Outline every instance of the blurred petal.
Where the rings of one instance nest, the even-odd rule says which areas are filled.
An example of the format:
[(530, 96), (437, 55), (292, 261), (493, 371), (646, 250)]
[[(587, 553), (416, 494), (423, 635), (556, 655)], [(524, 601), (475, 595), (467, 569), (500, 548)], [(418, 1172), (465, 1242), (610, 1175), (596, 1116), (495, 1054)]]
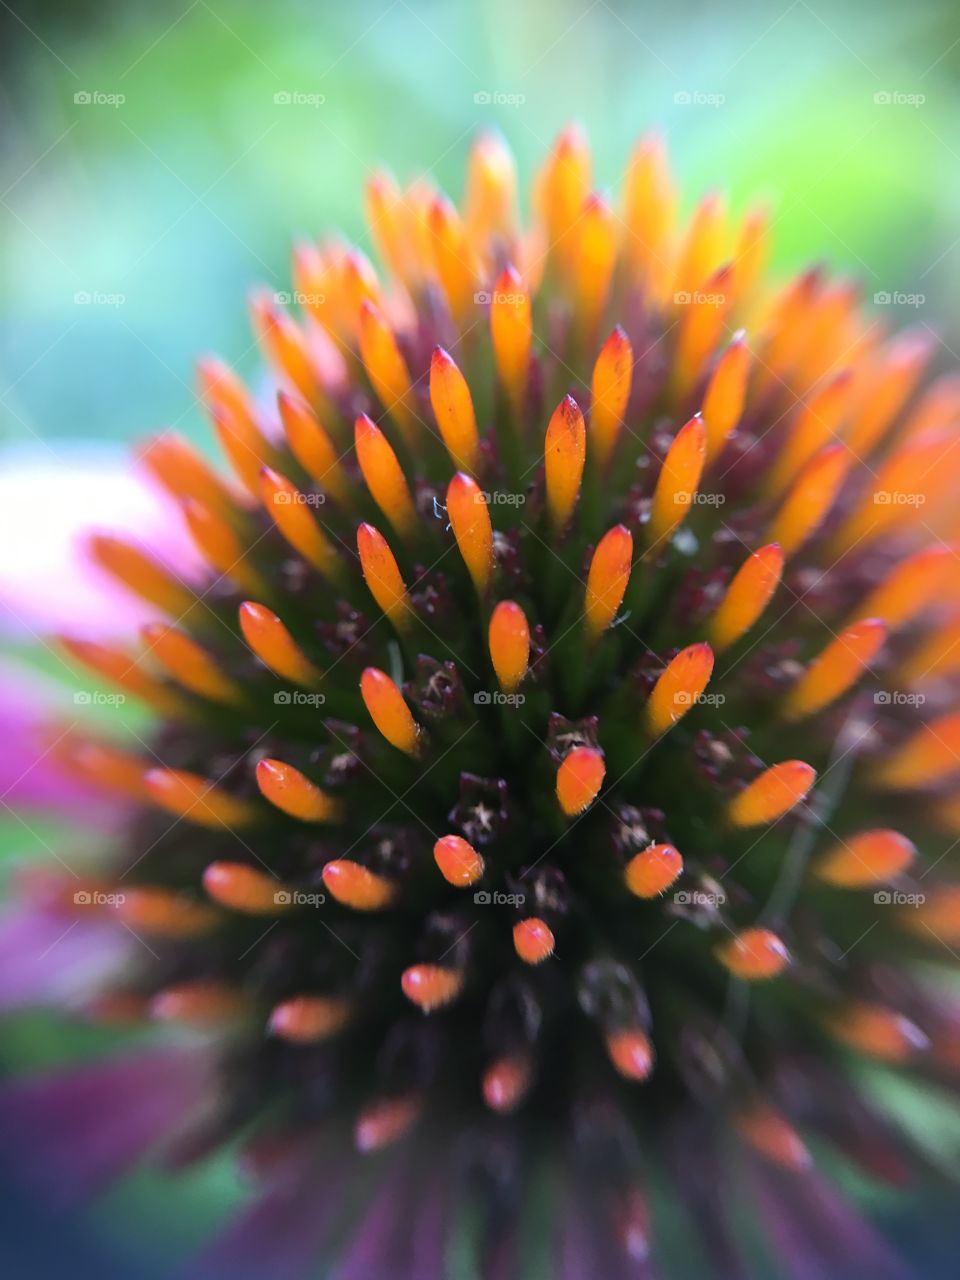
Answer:
[(108, 447), (65, 445), (57, 448), (5, 449), (0, 456), (0, 632), (22, 639), (62, 629), (100, 636), (129, 632), (158, 614), (118, 586), (91, 562), (84, 545), (91, 528), (132, 535), (145, 548), (153, 551), (180, 577), (195, 578), (200, 564), (174, 503), (135, 469), (125, 455)]

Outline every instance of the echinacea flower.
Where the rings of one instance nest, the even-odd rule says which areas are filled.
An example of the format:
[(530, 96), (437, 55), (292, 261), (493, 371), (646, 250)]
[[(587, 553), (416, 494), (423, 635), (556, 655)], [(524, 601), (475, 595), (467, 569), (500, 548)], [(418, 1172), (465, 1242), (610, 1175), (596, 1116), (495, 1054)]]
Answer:
[(894, 1256), (833, 1183), (843, 1160), (893, 1186), (928, 1172), (923, 1156), (863, 1084), (870, 1061), (925, 1084), (956, 1088), (960, 1018), (939, 987), (960, 943), (960, 886), (952, 879), (960, 771), (960, 595), (956, 551), (960, 379), (928, 376), (930, 334), (887, 334), (850, 284), (817, 267), (778, 286), (765, 273), (766, 214), (732, 220), (716, 194), (678, 224), (673, 183), (657, 140), (637, 145), (617, 205), (594, 193), (587, 143), (568, 128), (538, 174), (531, 226), (518, 220), (513, 162), (501, 140), (484, 135), (472, 150), (462, 208), (421, 180), (406, 189), (379, 173), (367, 190), (370, 233), (383, 270), (339, 239), (295, 253), (293, 313), (268, 293), (254, 299), (254, 326), (277, 386), (278, 433), (228, 366), (205, 359), (199, 385), (233, 475), (225, 477), (169, 432), (143, 447), (140, 460), (176, 501), (207, 568), (200, 585), (170, 571), (134, 540), (98, 533), (90, 546), (99, 565), (166, 617), (145, 625), (139, 648), (66, 635), (61, 643), (76, 662), (157, 711), (158, 727), (134, 748), (73, 731), (56, 746), (56, 760), (123, 804), (126, 828), (89, 881), (51, 874), (29, 885), (33, 913), (121, 932), (126, 960), (81, 1001), (87, 1018), (199, 1029), (200, 1039), (140, 1038), (132, 1055), (19, 1087), (9, 1108), (32, 1155), (78, 1192), (105, 1184), (149, 1151), (180, 1164), (237, 1143), (259, 1184), (250, 1206), (197, 1264), (200, 1275), (442, 1280), (453, 1241), (485, 1280), (525, 1277), (547, 1256), (562, 1280), (694, 1274), (819, 1276), (894, 1275)]

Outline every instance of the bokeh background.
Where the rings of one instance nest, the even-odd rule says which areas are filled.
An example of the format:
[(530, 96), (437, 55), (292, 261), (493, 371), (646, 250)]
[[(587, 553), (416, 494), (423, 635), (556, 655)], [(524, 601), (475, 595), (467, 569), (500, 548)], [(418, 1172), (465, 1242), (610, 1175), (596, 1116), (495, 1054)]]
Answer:
[[(499, 126), (529, 174), (562, 123), (577, 117), (594, 140), (598, 184), (614, 189), (628, 148), (638, 132), (657, 125), (666, 133), (688, 205), (705, 186), (723, 185), (738, 208), (760, 194), (776, 208), (775, 263), (782, 271), (820, 259), (860, 279), (865, 293), (898, 310), (896, 321), (935, 327), (949, 352), (960, 351), (960, 235), (956, 217), (960, 201), (960, 10), (954, 0), (772, 0), (628, 2), (624, 0), (353, 0), (348, 4), (279, 0), (80, 0), (44, 3), (0, 0), (4, 127), (0, 151), (5, 270), (0, 299), (0, 471), (32, 453), (68, 467), (88, 442), (125, 443), (157, 427), (175, 425), (208, 447), (211, 442), (194, 394), (192, 367), (196, 354), (215, 349), (249, 376), (256, 366), (244, 305), (254, 284), (286, 289), (289, 244), (338, 226), (369, 249), (360, 213), (360, 190), (372, 167), (385, 160), (404, 180), (423, 172), (459, 195), (467, 142), (479, 127)], [(100, 1255), (97, 1234), (110, 1219), (136, 1220), (159, 1192), (155, 1181), (133, 1180), (80, 1235), (66, 1237), (72, 1276), (146, 1275), (150, 1260)], [(219, 1167), (164, 1193), (170, 1246), (185, 1244), (236, 1195), (229, 1172)], [(0, 1190), (14, 1271), (28, 1258), (35, 1274), (61, 1275), (62, 1247), (46, 1238), (42, 1207)], [(64, 1049), (65, 1030), (33, 1017), (15, 1025), (3, 1054), (7, 1066), (56, 1058)], [(918, 1267), (935, 1273), (948, 1232), (941, 1217), (900, 1227)], [(58, 834), (40, 819), (29, 832), (0, 810), (0, 848), (18, 858)], [(0, 531), (8, 549), (31, 534), (0, 511)], [(18, 653), (42, 668), (46, 656), (21, 642)]]

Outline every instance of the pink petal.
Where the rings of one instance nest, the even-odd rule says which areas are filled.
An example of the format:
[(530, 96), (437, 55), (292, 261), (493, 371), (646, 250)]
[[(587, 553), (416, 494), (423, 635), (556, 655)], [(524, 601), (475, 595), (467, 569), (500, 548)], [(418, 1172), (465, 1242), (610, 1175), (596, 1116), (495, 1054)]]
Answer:
[(196, 579), (201, 563), (190, 541), (175, 503), (154, 485), (123, 452), (91, 445), (36, 449), (8, 449), (0, 457), (0, 631), (20, 639), (41, 638), (56, 630), (101, 637), (127, 634), (158, 614), (126, 591), (90, 561), (84, 539), (93, 529), (130, 535), (146, 549), (156, 553), (180, 578)]

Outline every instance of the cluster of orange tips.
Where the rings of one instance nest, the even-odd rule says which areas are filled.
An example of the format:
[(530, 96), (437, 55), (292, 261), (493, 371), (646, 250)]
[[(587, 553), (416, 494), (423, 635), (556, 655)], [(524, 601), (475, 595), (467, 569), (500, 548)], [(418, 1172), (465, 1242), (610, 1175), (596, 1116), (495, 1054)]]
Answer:
[[(296, 310), (258, 296), (254, 324), (278, 396), (275, 415), (220, 361), (203, 362), (200, 389), (232, 475), (226, 480), (187, 443), (168, 433), (143, 447), (140, 460), (180, 503), (208, 574), (191, 586), (138, 546), (103, 534), (91, 546), (98, 563), (164, 614), (136, 651), (65, 638), (69, 658), (153, 707), (164, 720), (147, 753), (75, 738), (58, 750), (83, 779), (136, 805), (150, 850), (126, 858), (124, 922), (136, 931), (207, 965), (193, 980), (135, 992), (152, 1018), (231, 1027), (277, 1088), (308, 1091), (305, 1055), (316, 1053), (325, 1087), (356, 1099), (354, 1145), (368, 1153), (426, 1129), (437, 1095), (505, 1117), (569, 1091), (554, 1127), (564, 1153), (594, 1103), (647, 1137), (698, 1077), (729, 1099), (729, 1129), (753, 1154), (798, 1174), (811, 1163), (800, 1120), (765, 1092), (771, 1062), (805, 1062), (831, 1037), (830, 1069), (842, 1080), (848, 1054), (946, 1073), (950, 1031), (913, 958), (949, 966), (960, 931), (955, 845), (960, 831), (960, 577), (957, 573), (960, 378), (929, 376), (930, 334), (892, 333), (860, 304), (856, 288), (819, 267), (783, 281), (768, 267), (769, 223), (760, 209), (735, 218), (715, 194), (678, 219), (675, 183), (659, 140), (640, 142), (616, 199), (598, 196), (587, 141), (572, 127), (558, 138), (533, 186), (531, 220), (520, 220), (513, 160), (502, 140), (485, 134), (471, 152), (463, 201), (378, 172), (367, 190), (373, 258), (337, 239), (297, 248)], [(618, 1239), (645, 1248), (634, 1177), (609, 1189)], [(743, 1010), (743, 1044), (726, 1051), (728, 1008)]]

